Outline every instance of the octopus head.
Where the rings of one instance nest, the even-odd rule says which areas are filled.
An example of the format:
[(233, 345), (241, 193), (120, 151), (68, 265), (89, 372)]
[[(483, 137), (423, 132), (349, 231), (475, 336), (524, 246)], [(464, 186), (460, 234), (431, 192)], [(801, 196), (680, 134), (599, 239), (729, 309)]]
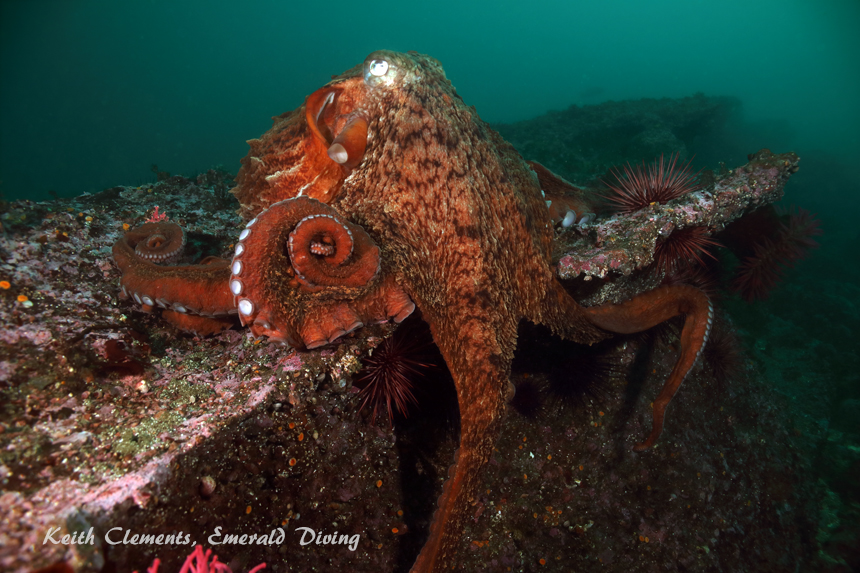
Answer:
[(242, 215), (249, 219), (271, 204), (293, 197), (307, 196), (329, 204), (337, 196), (346, 178), (362, 165), (368, 155), (369, 145), (375, 140), (380, 143), (388, 138), (400, 122), (419, 119), (414, 112), (421, 111), (429, 102), (429, 94), (440, 95), (442, 105), (452, 102), (451, 96), (458, 99), (439, 62), (432, 58), (414, 53), (405, 54), (382, 50), (370, 54), (362, 64), (347, 71), (307, 97), (304, 106), (275, 118), (273, 128), (259, 139), (249, 140), (250, 151), (244, 159), (233, 192), (242, 204)]

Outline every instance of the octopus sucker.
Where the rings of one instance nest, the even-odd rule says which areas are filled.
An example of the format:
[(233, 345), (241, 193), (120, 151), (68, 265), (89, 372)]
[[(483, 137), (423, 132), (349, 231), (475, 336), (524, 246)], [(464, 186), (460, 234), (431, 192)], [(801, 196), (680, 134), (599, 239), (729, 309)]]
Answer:
[(214, 316), (236, 313), (253, 334), (301, 349), (332, 345), (367, 324), (403, 320), (418, 308), (454, 379), (461, 417), (459, 446), (430, 528), (429, 537), (411, 570), (415, 572), (448, 571), (455, 565), (464, 525), (496, 441), (511, 393), (511, 366), (521, 320), (548, 326), (553, 333), (580, 344), (592, 344), (618, 333), (639, 332), (681, 314), (685, 315), (679, 360), (654, 402), (652, 431), (633, 448), (643, 452), (659, 439), (668, 405), (701, 352), (713, 321), (713, 305), (701, 290), (683, 285), (665, 286), (620, 303), (583, 308), (555, 277), (552, 258), (555, 222), (565, 227), (589, 224), (595, 216), (591, 198), (538, 163), (529, 164), (458, 97), (437, 59), (412, 52), (406, 54), (382, 50), (309, 95), (302, 107), (275, 118), (273, 128), (251, 143), (233, 190), (247, 224), (238, 238), (232, 259), (181, 267), (161, 266), (134, 254), (135, 234), (116, 243), (113, 255), (123, 272), (122, 287), (139, 301), (165, 302), (164, 315), (182, 328), (200, 331), (197, 320), (220, 320), (179, 312), (179, 307)]
[[(311, 349), (330, 344), (368, 323), (401, 318), (404, 303), (392, 306), (389, 301), (401, 291), (393, 282), (383, 280), (379, 249), (363, 229), (349, 222), (327, 204), (305, 196), (277, 201), (255, 217), (254, 227), (243, 229), (230, 269), (229, 286), (243, 324), (250, 325), (255, 335), (277, 337), (292, 345)], [(308, 308), (317, 308), (317, 312), (307, 312)]]

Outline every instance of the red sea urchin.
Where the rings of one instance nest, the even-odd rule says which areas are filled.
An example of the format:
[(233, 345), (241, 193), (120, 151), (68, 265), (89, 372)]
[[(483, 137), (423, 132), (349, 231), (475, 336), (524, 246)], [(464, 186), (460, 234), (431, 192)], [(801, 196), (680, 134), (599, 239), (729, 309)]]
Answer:
[(664, 203), (698, 189), (697, 175), (690, 171), (690, 162), (678, 167), (679, 154), (670, 157), (668, 162), (664, 161), (663, 154), (646, 168), (644, 161), (641, 166), (632, 167), (629, 163), (623, 168), (624, 174), (613, 168), (612, 173), (616, 180), (615, 184), (605, 183), (611, 192), (606, 198), (610, 202), (622, 213), (630, 213), (654, 203)]
[(711, 247), (719, 247), (723, 245), (709, 237), (707, 227), (693, 226), (677, 230), (657, 243), (654, 254), (654, 268), (667, 274), (677, 274), (692, 264), (705, 265), (702, 255), (715, 259), (714, 255), (707, 249)]
[(424, 376), (427, 370), (435, 365), (430, 352), (432, 341), (426, 323), (411, 317), (400, 325), (396, 331), (379, 345), (363, 362), (363, 368), (355, 377), (354, 384), (361, 389), (362, 407), (372, 406), (371, 420), (376, 420), (384, 405), (389, 417), (389, 424), (393, 423), (395, 410), (406, 417), (410, 405), (418, 404), (414, 392), (415, 380)]
[(818, 243), (811, 237), (821, 235), (820, 222), (810, 211), (800, 208), (795, 211), (792, 207), (790, 211), (777, 212), (779, 219), (779, 227), (773, 237), (762, 237), (753, 247), (753, 254), (744, 258), (740, 263), (732, 287), (748, 301), (761, 300), (766, 299), (770, 291), (781, 278), (786, 268), (791, 267), (800, 259), (804, 257), (810, 249), (818, 247)]

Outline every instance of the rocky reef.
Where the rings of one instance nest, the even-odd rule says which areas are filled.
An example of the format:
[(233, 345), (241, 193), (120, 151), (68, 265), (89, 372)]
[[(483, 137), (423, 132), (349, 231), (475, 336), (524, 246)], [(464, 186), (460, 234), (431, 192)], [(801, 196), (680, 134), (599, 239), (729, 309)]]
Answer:
[[(365, 359), (393, 333), (388, 324), (361, 329), (336, 346), (298, 353), (235, 328), (205, 339), (183, 333), (121, 299), (110, 248), (128, 228), (165, 214), (188, 230), (187, 264), (209, 255), (228, 255), (241, 227), (226, 172), (213, 170), (191, 179), (159, 172), (157, 183), (42, 203), (20, 201), (2, 205), (0, 217), (0, 552), (0, 569), (23, 573), (63, 561), (80, 572), (144, 570), (158, 557), (162, 571), (178, 570), (196, 543), (212, 549), (235, 571), (246, 571), (264, 561), (270, 571), (306, 570), (407, 571), (424, 541), (457, 440), (457, 406), (452, 382), (439, 362), (414, 379), (417, 405), (389, 425), (376, 423), (354, 384)], [(637, 454), (628, 449), (629, 436), (647, 433), (652, 400), (678, 358), (678, 327), (674, 324), (584, 348), (555, 339), (540, 329), (523, 323), (512, 375), (517, 391), (459, 552), (461, 570), (644, 571), (671, 569), (702, 571), (848, 571), (858, 533), (856, 514), (843, 500), (857, 499), (856, 405), (845, 385), (856, 379), (857, 363), (840, 345), (856, 325), (855, 290), (841, 284), (802, 283), (776, 295), (767, 307), (730, 298), (719, 303), (742, 321), (718, 310), (710, 344), (673, 401), (662, 437), (653, 450)], [(558, 275), (584, 306), (620, 300), (658, 285), (664, 275), (649, 271), (658, 243), (684, 228), (701, 227), (714, 236), (738, 218), (781, 197), (787, 180), (799, 166), (796, 155), (763, 152), (701, 176), (701, 188), (679, 199), (621, 216), (604, 212), (594, 221), (557, 230), (554, 254)], [(494, 126), (527, 158), (539, 161), (568, 180), (596, 189), (611, 167), (675, 152), (685, 157), (739, 109), (738, 100), (698, 95), (677, 100), (646, 100), (570, 108), (518, 124)], [(359, 537), (354, 550), (345, 543), (301, 543), (306, 531)], [(265, 543), (216, 545), (222, 534), (267, 536)], [(798, 325), (813, 321), (813, 332), (833, 332), (798, 347)], [(92, 529), (94, 542), (68, 545), (50, 542), (68, 535), (84, 539)], [(280, 527), (284, 540), (270, 542)]]
[(703, 138), (717, 132), (740, 113), (741, 101), (731, 97), (711, 97), (700, 93), (689, 97), (615, 101), (583, 106), (573, 105), (563, 111), (553, 111), (535, 118), (511, 124), (492, 125), (527, 158), (539, 161), (556, 173), (577, 184), (583, 184), (605, 175), (609, 169), (629, 161), (637, 162), (668, 154), (677, 153), (683, 158), (689, 158), (698, 150)]
[[(392, 330), (386, 326), (364, 329), (338, 346), (310, 352), (289, 351), (234, 329), (204, 340), (181, 333), (120, 301), (110, 248), (126, 228), (151, 217), (155, 205), (189, 229), (190, 258), (228, 252), (240, 226), (237, 216), (217, 204), (212, 177), (195, 180), (173, 177), (145, 187), (116, 187), (95, 195), (44, 203), (14, 202), (3, 215), (0, 362), (3, 402), (0, 442), (3, 518), (0, 562), (5, 570), (26, 571), (63, 560), (79, 571), (142, 570), (157, 556), (164, 570), (177, 569), (196, 542), (205, 545), (217, 526), (228, 533), (261, 535), (282, 527), (286, 538), (281, 544), (217, 546), (221, 560), (242, 571), (264, 561), (272, 571), (348, 568), (356, 571), (405, 570), (422, 544), (456, 439), (456, 401), (444, 372), (418, 383), (419, 406), (390, 430), (371, 423), (351, 382), (363, 359)], [(566, 570), (645, 570), (673, 563), (697, 570), (772, 570), (812, 559), (816, 548), (809, 538), (818, 518), (806, 436), (777, 396), (746, 363), (726, 382), (705, 359), (675, 399), (663, 438), (653, 451), (637, 454), (625, 448), (623, 437), (649, 427), (649, 402), (676, 360), (675, 334), (670, 328), (656, 343), (649, 337), (616, 338), (597, 349), (616, 366), (581, 400), (559, 399), (545, 389), (556, 376), (575, 378), (574, 347), (537, 332), (522, 334), (545, 356), (561, 356), (559, 364), (525, 358), (517, 361), (513, 378), (518, 386), (537, 388), (534, 408), (508, 416), (461, 551), (463, 571), (490, 568)], [(633, 219), (606, 220), (560, 234), (561, 275), (603, 276), (624, 277), (623, 270), (585, 248), (582, 241), (611, 245), (606, 235), (653, 234), (678, 217), (715, 228), (781, 189), (794, 164), (790, 156), (768, 156), (773, 164), (765, 170), (763, 155), (749, 166), (724, 175), (701, 193)], [(187, 543), (110, 545), (104, 535), (115, 527), (120, 534), (188, 534)], [(361, 537), (355, 552), (344, 545), (301, 545), (302, 528)], [(71, 546), (42, 542), (53, 527), (55, 539), (93, 527), (96, 542)], [(647, 263), (647, 245), (639, 256), (632, 242), (623, 247), (632, 270)], [(727, 192), (734, 197), (731, 209), (714, 208)], [(649, 288), (642, 282), (623, 287), (629, 292)], [(717, 328), (732, 330), (724, 317)]]

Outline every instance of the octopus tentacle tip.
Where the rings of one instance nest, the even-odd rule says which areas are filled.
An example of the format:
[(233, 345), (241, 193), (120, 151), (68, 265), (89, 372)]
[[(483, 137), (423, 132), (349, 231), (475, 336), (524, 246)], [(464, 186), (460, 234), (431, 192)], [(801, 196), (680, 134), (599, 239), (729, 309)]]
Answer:
[(632, 448), (634, 452), (643, 452), (648, 450), (652, 448), (652, 443), (648, 440), (640, 443), (635, 444)]
[(160, 264), (169, 264), (175, 262), (181, 257), (186, 243), (184, 231), (176, 223), (164, 222), (148, 223), (136, 229), (127, 232), (122, 240), (131, 248), (137, 258)]

